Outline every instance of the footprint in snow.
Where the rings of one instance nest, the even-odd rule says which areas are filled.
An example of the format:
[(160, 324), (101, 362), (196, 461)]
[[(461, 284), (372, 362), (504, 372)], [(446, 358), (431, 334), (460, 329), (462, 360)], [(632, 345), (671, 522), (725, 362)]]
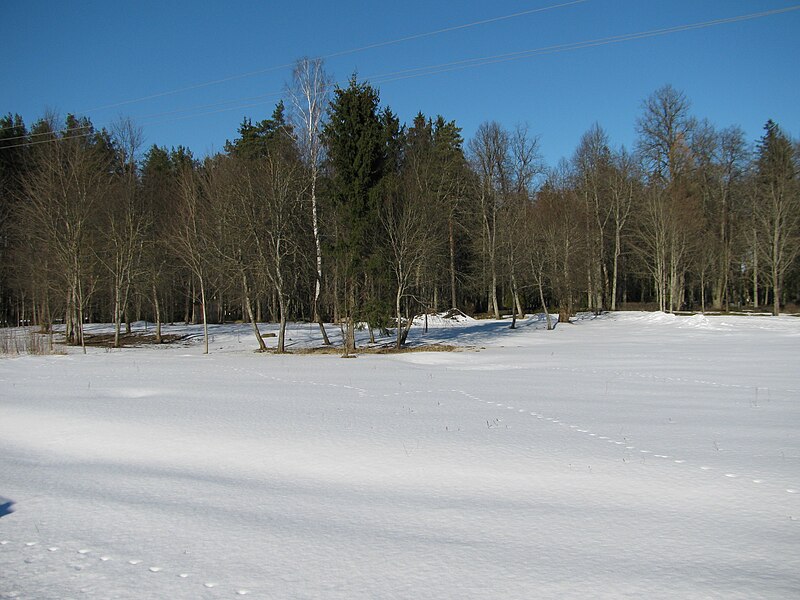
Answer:
[(140, 564), (142, 561), (143, 560), (134, 559), (133, 560), (129, 560), (128, 563), (135, 566), (136, 565)]
[(210, 583), (206, 583), (203, 585), (207, 588), (212, 588), (216, 587), (217, 584), (212, 582), (208, 582)]
[(151, 572), (156, 573), (161, 571), (162, 569), (159, 567), (150, 567), (149, 570)]

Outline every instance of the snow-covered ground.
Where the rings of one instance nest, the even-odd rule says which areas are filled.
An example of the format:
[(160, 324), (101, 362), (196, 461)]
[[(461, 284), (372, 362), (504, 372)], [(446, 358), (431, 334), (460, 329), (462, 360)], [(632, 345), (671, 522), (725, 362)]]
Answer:
[[(259, 355), (247, 326), (212, 327), (211, 356), (202, 355), (199, 340), (165, 346), (0, 359), (0, 598), (66, 599), (223, 598), (246, 594), (260, 598), (800, 598), (800, 319), (791, 317), (678, 317), (661, 314), (618, 313), (544, 330), (541, 318), (526, 319), (513, 332), (506, 321), (435, 321), (426, 335), (414, 326), (412, 341), (470, 346), (470, 350), (362, 356), (349, 360), (333, 355)], [(315, 326), (295, 325), (290, 329), (290, 349), (315, 343)]]

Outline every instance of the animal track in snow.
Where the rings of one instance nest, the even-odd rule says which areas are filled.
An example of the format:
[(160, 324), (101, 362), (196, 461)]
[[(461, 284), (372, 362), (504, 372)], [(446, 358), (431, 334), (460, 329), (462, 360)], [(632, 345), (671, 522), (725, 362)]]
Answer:
[[(54, 553), (64, 550), (63, 556), (73, 553), (84, 557), (82, 564), (71, 564), (70, 567), (79, 573), (84, 571), (95, 559), (97, 565), (106, 564), (113, 560), (112, 557), (104, 554), (100, 555), (97, 550), (85, 547), (71, 548), (53, 545), (45, 546), (39, 541), (17, 542), (10, 540), (0, 540), (0, 546), (14, 547), (15, 546), (27, 548), (25, 563), (37, 562), (48, 556), (56, 557)], [(228, 592), (237, 595), (247, 595), (253, 593), (249, 589), (235, 587)], [(128, 559), (116, 564), (126, 564), (132, 566), (141, 565), (145, 562), (141, 559)], [(149, 566), (146, 571), (153, 574), (169, 572), (160, 566)], [(223, 588), (220, 584), (212, 580), (202, 584), (207, 588)], [(176, 571), (171, 574), (185, 580), (190, 577), (189, 573)], [(41, 545), (41, 550), (37, 549)]]
[[(607, 436), (603, 436), (585, 429), (581, 429), (578, 425), (571, 425), (553, 417), (548, 417), (531, 410), (527, 414), (540, 420), (545, 420), (569, 428), (575, 432), (587, 435), (614, 445), (625, 446), (625, 450), (632, 451), (638, 449), (633, 445), (624, 445), (630, 442), (623, 437), (625, 441), (615, 440)], [(514, 408), (498, 402), (487, 401), (461, 390), (457, 390), (440, 390), (439, 393), (455, 392), (459, 393), (464, 397), (483, 403), (500, 407)], [(654, 454), (652, 450), (640, 449), (639, 453), (667, 460), (672, 459), (673, 464), (691, 466), (687, 460), (673, 457), (665, 454)], [(785, 492), (791, 494), (800, 494), (800, 490), (793, 488), (786, 488)], [(740, 474), (728, 473), (724, 476), (731, 479), (740, 479)], [(755, 484), (766, 483), (763, 479), (758, 478), (750, 480)], [(700, 466), (699, 469), (707, 472), (713, 469), (707, 466)], [(718, 385), (714, 382), (694, 381), (709, 384)], [(525, 409), (519, 409), (519, 413), (527, 413)], [(642, 374), (636, 376), (649, 377)], [(645, 457), (641, 457), (643, 463)], [(571, 370), (578, 371), (576, 368)], [(723, 386), (726, 384), (718, 384)]]

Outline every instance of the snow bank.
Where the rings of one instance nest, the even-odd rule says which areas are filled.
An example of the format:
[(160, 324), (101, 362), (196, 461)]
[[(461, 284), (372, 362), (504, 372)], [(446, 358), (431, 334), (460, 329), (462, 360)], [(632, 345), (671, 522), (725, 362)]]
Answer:
[(426, 320), (426, 315), (418, 315), (414, 317), (413, 322), (414, 326), (425, 326), (427, 321), (427, 327), (445, 327), (478, 322), (458, 309), (452, 309), (438, 314), (428, 314)]

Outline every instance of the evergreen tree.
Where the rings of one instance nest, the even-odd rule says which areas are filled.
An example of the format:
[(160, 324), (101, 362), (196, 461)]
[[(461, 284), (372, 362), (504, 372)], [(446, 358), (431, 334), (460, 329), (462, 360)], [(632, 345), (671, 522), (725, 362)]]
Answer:
[[(399, 129), (396, 118), (388, 112), (379, 113), (379, 92), (367, 83), (359, 83), (353, 75), (347, 88), (336, 88), (329, 112), (329, 120), (323, 132), (331, 175), (330, 183), (332, 208), (336, 216), (336, 233), (333, 248), (341, 274), (343, 288), (341, 292), (345, 314), (351, 327), (353, 319), (363, 317), (365, 312), (365, 295), (368, 290), (365, 279), (369, 264), (375, 253), (374, 236), (379, 221), (376, 196), (373, 192), (383, 176), (389, 157), (388, 149), (393, 148), (391, 129)], [(348, 337), (352, 339), (352, 328)]]
[(12, 263), (10, 252), (12, 247), (11, 232), (11, 222), (14, 212), (15, 199), (20, 190), (20, 180), (23, 175), (24, 163), (25, 143), (29, 141), (28, 132), (20, 115), (10, 113), (0, 118), (0, 324), (6, 324), (12, 319), (11, 314), (13, 300), (10, 291), (10, 284)]
[(264, 159), (270, 152), (275, 151), (294, 153), (294, 142), (292, 128), (286, 119), (284, 102), (280, 101), (276, 106), (271, 117), (263, 120), (254, 125), (249, 117), (245, 117), (239, 127), (239, 137), (232, 141), (225, 141), (225, 152), (235, 157), (250, 160)]

